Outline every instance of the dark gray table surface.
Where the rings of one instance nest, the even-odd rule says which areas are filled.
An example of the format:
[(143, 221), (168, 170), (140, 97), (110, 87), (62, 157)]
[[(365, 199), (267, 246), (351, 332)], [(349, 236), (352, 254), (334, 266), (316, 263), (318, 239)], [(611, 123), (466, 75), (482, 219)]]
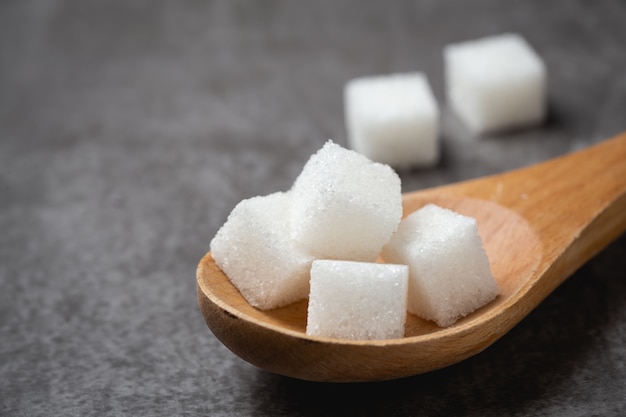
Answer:
[[(538, 162), (601, 141), (626, 129), (626, 1), (341, 1), (292, 2), (284, 1), (41, 1), (5, 0), (0, 2), (0, 416), (134, 415), (289, 416), (347, 415), (604, 416), (626, 415), (626, 235), (579, 270), (510, 333), (473, 359), (439, 371), (395, 381), (360, 384), (326, 384), (298, 381), (259, 370), (230, 353), (205, 326), (196, 302), (195, 269), (212, 237), (236, 203), (244, 198), (288, 189), (308, 157), (329, 138), (346, 145), (342, 97), (343, 84), (352, 77), (407, 71), (425, 71), (442, 109), (442, 162), (435, 168), (400, 172), (405, 191), (476, 177)], [(442, 48), (449, 43), (509, 31), (522, 33), (545, 60), (549, 73), (549, 118), (541, 127), (479, 138), (471, 136), (445, 105)]]

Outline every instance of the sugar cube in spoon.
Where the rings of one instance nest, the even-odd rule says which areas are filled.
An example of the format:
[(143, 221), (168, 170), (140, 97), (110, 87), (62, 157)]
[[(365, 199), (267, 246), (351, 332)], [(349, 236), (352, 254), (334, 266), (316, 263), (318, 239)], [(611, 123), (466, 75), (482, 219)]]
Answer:
[(388, 242), (397, 228), (402, 216), (402, 202), (400, 178), (390, 166), (371, 161), (363, 155), (328, 141), (324, 146), (309, 158), (292, 187), (291, 235), (299, 245), (317, 258), (323, 258), (362, 261), (371, 261), (375, 259), (384, 245)]
[(315, 260), (312, 265), (306, 333), (310, 335), (357, 340), (403, 338), (406, 318), (408, 278), (408, 267), (404, 265), (328, 260)]
[(216, 263), (248, 302), (255, 307), (265, 310), (283, 306), (307, 297), (309, 290), (309, 270), (313, 257), (294, 245), (290, 237), (289, 223), (284, 220), (289, 217), (291, 202), (291, 194), (283, 192), (277, 192), (269, 195), (253, 197), (242, 201), (235, 207), (210, 243), (211, 253)]
[(459, 319), (491, 301), (497, 296), (498, 290), (497, 284), (491, 272), (488, 258), (479, 235), (475, 219), (432, 204), (429, 204), (412, 213), (402, 221), (395, 235), (382, 251), (382, 257), (388, 262), (405, 264), (409, 266), (409, 284), (408, 311), (427, 320), (435, 321), (441, 327), (450, 326)]

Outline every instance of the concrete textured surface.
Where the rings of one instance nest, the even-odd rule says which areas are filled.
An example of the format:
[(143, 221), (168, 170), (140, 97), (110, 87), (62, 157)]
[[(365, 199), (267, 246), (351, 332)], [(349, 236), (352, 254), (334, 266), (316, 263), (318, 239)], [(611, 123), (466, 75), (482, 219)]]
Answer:
[[(626, 235), (579, 270), (509, 334), (476, 357), (444, 370), (395, 381), (365, 384), (319, 384), (289, 379), (256, 369), (226, 350), (205, 326), (196, 303), (195, 270), (212, 237), (236, 203), (243, 198), (288, 189), (310, 154), (330, 138), (346, 145), (341, 92), (345, 81), (357, 76), (416, 70), (426, 72), (442, 109), (442, 162), (434, 169), (400, 171), (405, 191), (504, 171), (579, 149), (626, 130), (626, 2), (620, 1), (328, 1), (63, 1), (5, 0), (0, 3), (0, 416), (168, 415), (255, 416), (405, 415), (536, 416), (622, 416), (626, 414)], [(442, 51), (445, 44), (503, 32), (521, 32), (545, 60), (549, 74), (549, 117), (541, 127), (474, 138), (445, 106)]]

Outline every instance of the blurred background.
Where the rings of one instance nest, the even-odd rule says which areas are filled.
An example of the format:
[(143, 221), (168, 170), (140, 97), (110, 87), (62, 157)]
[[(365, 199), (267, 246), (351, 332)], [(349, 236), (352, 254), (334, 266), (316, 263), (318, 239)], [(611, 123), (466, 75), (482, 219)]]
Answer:
[[(442, 159), (435, 168), (400, 170), (404, 192), (517, 168), (582, 148), (626, 130), (626, 1), (325, 1), (135, 1), (1, 0), (0, 5), (0, 416), (96, 415), (253, 415), (257, 416), (376, 415), (625, 415), (626, 399), (626, 241), (623, 236), (575, 274), (508, 335), (479, 355), (454, 367), (402, 380), (369, 384), (314, 384), (273, 375), (250, 366), (224, 348), (205, 326), (196, 303), (195, 268), (218, 228), (240, 199), (288, 189), (309, 156), (330, 138), (346, 147), (342, 86), (353, 77), (411, 71), (425, 72), (440, 106)], [(549, 113), (542, 126), (480, 137), (473, 136), (446, 106), (442, 51), (446, 44), (512, 31), (523, 35), (547, 64)]]

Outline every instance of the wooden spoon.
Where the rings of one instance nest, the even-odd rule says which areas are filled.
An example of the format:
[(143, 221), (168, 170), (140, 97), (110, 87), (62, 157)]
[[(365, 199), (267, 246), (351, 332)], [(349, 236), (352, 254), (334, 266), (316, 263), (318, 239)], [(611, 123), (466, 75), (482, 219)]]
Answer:
[(252, 364), (275, 373), (306, 380), (340, 382), (386, 380), (424, 373), (459, 362), (485, 349), (517, 324), (572, 273), (626, 230), (626, 133), (584, 150), (526, 168), (493, 176), (405, 194), (402, 201), (405, 215), (431, 202), (475, 218), (500, 290), (497, 299), (446, 329), (409, 314), (404, 339), (356, 341), (307, 336), (305, 332), (307, 301), (303, 301), (271, 311), (260, 311), (250, 306), (215, 264), (209, 252), (204, 256), (197, 269), (197, 285), (199, 306), (207, 324), (217, 338), (236, 354)]

